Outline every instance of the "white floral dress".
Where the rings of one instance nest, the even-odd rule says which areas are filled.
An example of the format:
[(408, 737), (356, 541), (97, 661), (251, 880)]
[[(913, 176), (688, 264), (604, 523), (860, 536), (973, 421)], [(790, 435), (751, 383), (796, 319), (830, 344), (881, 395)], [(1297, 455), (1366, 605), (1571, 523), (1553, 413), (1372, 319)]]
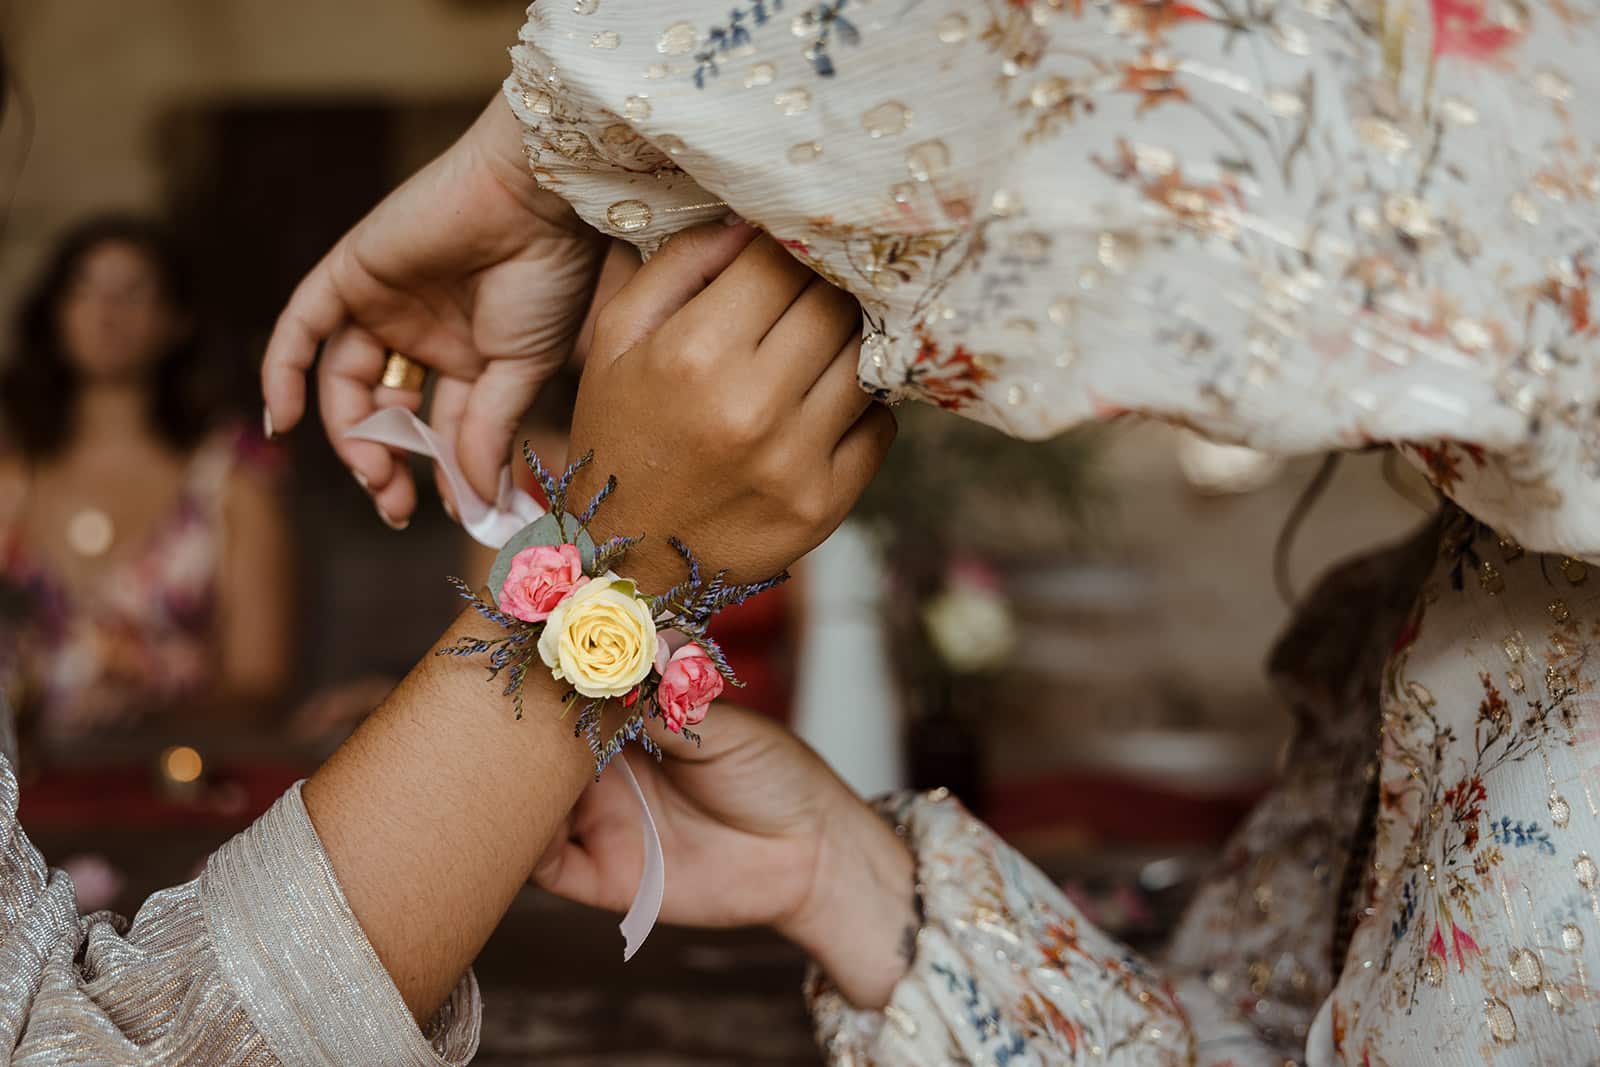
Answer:
[(1274, 671), (1300, 726), (1287, 778), (1243, 827), (1159, 966), (1141, 961), (1091, 926), (1044, 878), (949, 801), (908, 801), (900, 814), (917, 852), (927, 916), (916, 960), (885, 1012), (855, 1013), (819, 979), (812, 988), (820, 1032), (835, 1062), (924, 1067), (941, 1063), (1474, 1064), (1600, 1063), (1600, 670), (1587, 655), (1600, 636), (1600, 609), (1581, 558), (1600, 558), (1600, 324), (1591, 313), (1600, 222), (1600, 14), (1592, 0), (690, 0), (542, 0), (531, 8), (506, 88), (534, 173), (599, 229), (650, 250), (674, 230), (736, 209), (861, 300), (867, 325), (860, 377), (883, 397), (916, 396), (1031, 438), (1130, 411), (1192, 426), (1213, 437), (1282, 453), (1395, 444), (1461, 507), (1410, 545), (1351, 566), (1324, 584), (1280, 648)]

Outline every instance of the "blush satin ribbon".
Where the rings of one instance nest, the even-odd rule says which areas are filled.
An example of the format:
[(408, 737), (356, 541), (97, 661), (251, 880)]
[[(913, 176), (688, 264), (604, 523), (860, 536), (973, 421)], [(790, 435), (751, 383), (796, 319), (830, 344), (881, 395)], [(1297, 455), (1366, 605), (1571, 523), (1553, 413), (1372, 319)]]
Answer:
[[(407, 409), (386, 407), (350, 429), (345, 436), (432, 458), (451, 491), (462, 526), (477, 542), (498, 551), (511, 537), (545, 513), (528, 493), (512, 485), (509, 468), (502, 470), (498, 498), (492, 506), (475, 495), (458, 466), (451, 445)], [(632, 902), (619, 927), (625, 940), (624, 961), (631, 959), (647, 938), (659, 915), (664, 892), (664, 858), (656, 824), (638, 781), (624, 755), (613, 762), (638, 801), (645, 864)]]

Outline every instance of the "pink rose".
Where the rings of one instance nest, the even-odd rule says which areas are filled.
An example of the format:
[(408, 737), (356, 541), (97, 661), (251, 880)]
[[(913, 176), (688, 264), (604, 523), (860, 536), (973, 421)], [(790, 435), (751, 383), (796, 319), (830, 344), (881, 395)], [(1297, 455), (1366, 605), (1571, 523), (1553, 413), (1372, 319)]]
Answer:
[(657, 701), (668, 729), (679, 733), (684, 727), (698, 725), (706, 716), (710, 703), (721, 695), (725, 687), (724, 679), (712, 661), (698, 645), (691, 643), (685, 645), (670, 657), (663, 671), (657, 694)]
[(570, 543), (551, 546), (532, 546), (519, 552), (513, 557), (507, 577), (501, 589), (499, 605), (502, 611), (526, 622), (544, 622), (559, 603), (589, 580), (582, 574), (582, 560), (578, 548)]

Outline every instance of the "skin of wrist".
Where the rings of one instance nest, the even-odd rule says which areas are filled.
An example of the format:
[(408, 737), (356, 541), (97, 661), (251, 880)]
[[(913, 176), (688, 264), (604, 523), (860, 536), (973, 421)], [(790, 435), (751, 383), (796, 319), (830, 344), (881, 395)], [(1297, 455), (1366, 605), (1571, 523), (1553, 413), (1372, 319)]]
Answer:
[(908, 950), (919, 923), (915, 901), (915, 861), (909, 846), (883, 819), (853, 794), (822, 822), (815, 875), (811, 888), (795, 911), (775, 925), (778, 932), (810, 954), (851, 1002), (862, 1008), (881, 1009), (911, 962)]
[(601, 234), (583, 222), (569, 202), (540, 186), (534, 177), (523, 152), (521, 127), (509, 104), (498, 92), (466, 136), (466, 146), (488, 169), (502, 186), (535, 214), (573, 234), (591, 238), (596, 253), (604, 247), (605, 241)]

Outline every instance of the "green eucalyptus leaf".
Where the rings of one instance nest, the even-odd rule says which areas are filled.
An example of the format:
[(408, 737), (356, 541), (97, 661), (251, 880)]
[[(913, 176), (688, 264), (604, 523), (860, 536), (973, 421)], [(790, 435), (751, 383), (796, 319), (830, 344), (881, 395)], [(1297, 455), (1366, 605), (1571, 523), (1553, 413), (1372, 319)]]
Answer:
[(547, 513), (514, 535), (499, 551), (490, 569), (488, 580), (489, 591), (499, 607), (500, 592), (509, 573), (512, 559), (527, 547), (545, 545), (574, 544), (578, 547), (585, 572), (592, 568), (595, 557), (596, 547), (591, 537), (570, 514), (564, 516), (564, 530), (553, 514)]

